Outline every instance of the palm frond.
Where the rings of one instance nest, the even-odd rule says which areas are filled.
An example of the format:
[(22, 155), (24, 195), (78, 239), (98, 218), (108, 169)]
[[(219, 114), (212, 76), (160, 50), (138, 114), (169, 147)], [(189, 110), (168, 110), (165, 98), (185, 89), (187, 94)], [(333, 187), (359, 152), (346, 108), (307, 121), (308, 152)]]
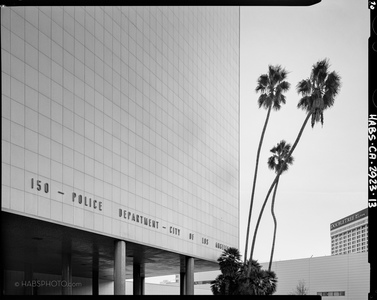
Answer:
[(314, 125), (314, 124), (321, 121), (321, 110), (317, 109), (315, 109), (312, 114), (311, 117), (311, 125), (313, 129)]
[(282, 81), (278, 86), (279, 89), (283, 92), (285, 92), (289, 90), (291, 84), (290, 83), (286, 81)]
[(277, 145), (270, 149), (270, 153), (271, 151), (274, 155), (275, 154), (279, 151), (278, 145), (280, 144), (277, 144)]
[(311, 76), (312, 74), (312, 79), (313, 81), (317, 81), (317, 83), (321, 83), (324, 82), (324, 81), (327, 76), (327, 72), (329, 67), (329, 63), (328, 59), (324, 59), (319, 61), (315, 64), (313, 66)]
[(324, 94), (323, 97), (325, 108), (329, 108), (330, 107), (334, 104), (334, 100), (335, 96), (339, 93), (341, 85), (340, 79), (341, 80), (340, 76), (334, 71), (335, 72), (330, 73), (327, 78), (325, 84), (326, 89)]
[(276, 66), (270, 68), (270, 72), (269, 72), (271, 80), (272, 81), (276, 83), (277, 82), (281, 81), (283, 75), (282, 72), (282, 67), (280, 65), (276, 65)]
[(290, 156), (287, 160), (286, 158), (286, 162), (288, 165), (292, 165), (294, 161), (294, 157)]
[(282, 170), (282, 172), (287, 171), (289, 166), (293, 163), (293, 156), (287, 157), (291, 147), (291, 145), (284, 140), (281, 140), (277, 145), (270, 149), (270, 152), (274, 154), (270, 158), (269, 156), (267, 163), (269, 168), (273, 170), (275, 170), (276, 173)]
[(303, 96), (299, 101), (297, 107), (305, 110), (311, 114), (311, 125), (313, 128), (315, 123), (320, 122), (323, 127), (324, 117), (324, 110), (334, 105), (335, 97), (339, 92), (341, 84), (339, 75), (334, 71), (328, 74), (328, 70), (330, 65), (328, 59), (323, 59), (314, 64), (312, 69), (310, 78), (299, 82), (296, 87), (298, 93)]
[(297, 84), (296, 88), (297, 92), (303, 96), (306, 96), (311, 94), (312, 92), (312, 83), (310, 79), (305, 79), (307, 80), (302, 80)]
[(276, 163), (275, 156), (270, 156), (272, 157), (269, 157), (267, 162), (268, 166), (269, 169), (274, 170), (276, 166)]
[(311, 96), (303, 96), (299, 101), (297, 107), (302, 109), (308, 112), (310, 111), (312, 106), (313, 100)]
[(284, 149), (288, 147), (289, 143), (288, 145), (285, 140), (281, 140), (277, 145), (277, 151), (282, 154), (284, 153)]
[(272, 104), (275, 111), (281, 109), (281, 105), (286, 103), (285, 96), (281, 95), (285, 92), (287, 92), (290, 87), (289, 83), (285, 81), (287, 75), (287, 71), (279, 65), (274, 66), (270, 65), (268, 67), (268, 73), (260, 76), (257, 80), (257, 86), (255, 90), (258, 94), (259, 91), (263, 97), (259, 97), (258, 102), (259, 108), (263, 106), (265, 108), (269, 108)]
[(266, 89), (266, 88), (268, 85), (268, 75), (266, 74), (264, 74), (260, 76), (257, 81), (257, 86), (255, 90), (257, 92), (265, 93)]
[(281, 94), (275, 96), (274, 101), (272, 101), (273, 109), (277, 111), (280, 110), (281, 106), (286, 103), (285, 96)]
[(271, 82), (272, 81), (274, 80), (274, 76), (276, 76), (275, 73), (276, 75), (276, 70), (278, 67), (279, 66), (275, 66), (269, 65), (268, 68), (268, 76)]
[(268, 96), (265, 94), (261, 94), (258, 99), (258, 105), (260, 109), (263, 106), (265, 106), (265, 104), (267, 101)]

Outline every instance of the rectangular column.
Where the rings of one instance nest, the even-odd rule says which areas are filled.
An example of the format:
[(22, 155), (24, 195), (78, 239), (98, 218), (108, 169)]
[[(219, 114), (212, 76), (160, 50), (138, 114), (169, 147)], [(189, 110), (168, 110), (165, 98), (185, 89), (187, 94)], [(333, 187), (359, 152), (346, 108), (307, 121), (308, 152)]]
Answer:
[(186, 295), (194, 295), (194, 258), (190, 257), (186, 257), (186, 273), (185, 278), (186, 284), (185, 282), (186, 288)]
[(114, 295), (125, 295), (126, 293), (126, 259), (126, 245), (125, 241), (117, 240), (119, 241), (115, 241), (115, 245), (114, 266)]
[(72, 270), (71, 257), (71, 253), (63, 252), (62, 257), (62, 282), (64, 282), (64, 284), (62, 284), (62, 295), (72, 295)]

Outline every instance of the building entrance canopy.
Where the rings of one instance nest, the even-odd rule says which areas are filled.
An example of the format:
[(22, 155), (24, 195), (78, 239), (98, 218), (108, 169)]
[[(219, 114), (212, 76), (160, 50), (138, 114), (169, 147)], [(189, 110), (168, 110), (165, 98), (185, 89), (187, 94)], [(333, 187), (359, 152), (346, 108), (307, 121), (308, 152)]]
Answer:
[[(62, 261), (65, 254), (71, 254), (71, 261), (72, 277), (92, 278), (93, 271), (98, 271), (98, 279), (114, 281), (114, 257), (115, 243), (118, 239), (113, 238), (60, 225), (14, 214), (2, 212), (2, 240), (3, 250), (2, 257), (4, 270), (24, 271), (26, 266), (30, 266), (35, 273), (62, 275)], [(150, 277), (177, 274), (185, 272), (185, 255), (125, 241), (127, 245), (126, 250), (126, 279), (133, 279), (133, 265), (140, 265), (140, 275), (146, 278)], [(195, 272), (209, 271), (218, 269), (218, 263), (195, 258)]]

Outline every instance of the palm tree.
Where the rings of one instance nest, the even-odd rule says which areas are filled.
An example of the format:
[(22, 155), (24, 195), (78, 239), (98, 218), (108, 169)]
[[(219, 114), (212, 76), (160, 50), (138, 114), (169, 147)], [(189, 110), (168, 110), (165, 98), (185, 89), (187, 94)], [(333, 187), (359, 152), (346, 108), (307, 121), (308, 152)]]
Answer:
[[(339, 92), (341, 84), (339, 75), (334, 71), (330, 73), (328, 71), (329, 67), (329, 63), (327, 59), (319, 61), (313, 65), (310, 78), (303, 80), (298, 83), (296, 88), (298, 93), (303, 97), (299, 100), (298, 107), (306, 111), (307, 113), (306, 117), (297, 137), (292, 147), (287, 155), (287, 160), (291, 156), (297, 145), (300, 139), (310, 117), (312, 128), (319, 120), (323, 126), (324, 119), (323, 112), (334, 104), (335, 98)], [(252, 259), (259, 222), (261, 220), (258, 220), (255, 230), (253, 240), (248, 268), (248, 273), (252, 272), (250, 262)], [(281, 168), (278, 172), (267, 193), (266, 200), (268, 198), (279, 177), (283, 171)], [(265, 208), (262, 205), (262, 210)]]
[(273, 194), (271, 209), (271, 213), (273, 217), (274, 223), (274, 229), (273, 240), (270, 259), (268, 271), (271, 271), (271, 267), (272, 263), (276, 237), (277, 226), (277, 222), (276, 217), (274, 211), (274, 206), (276, 197), (276, 193), (279, 181), (279, 178), (282, 173), (288, 170), (289, 165), (293, 164), (293, 157), (291, 156), (288, 158), (286, 157), (289, 152), (291, 146), (283, 140), (270, 150), (273, 154), (268, 160), (268, 167), (278, 173), (280, 169), (283, 169), (277, 180), (275, 186)]
[(248, 246), (249, 234), (251, 219), (252, 209), (254, 197), (255, 188), (256, 184), (260, 153), (266, 129), (269, 120), (270, 114), (272, 108), (277, 111), (281, 108), (281, 105), (286, 103), (285, 97), (283, 93), (288, 91), (291, 85), (285, 80), (287, 76), (287, 72), (280, 65), (274, 66), (269, 65), (269, 70), (268, 74), (264, 74), (259, 77), (257, 83), (258, 83), (255, 91), (262, 93), (258, 99), (259, 108), (263, 106), (263, 107), (267, 109), (267, 114), (264, 125), (261, 135), (257, 152), (253, 183), (249, 213), (246, 237), (245, 251), (244, 260), (246, 264)]
[(216, 279), (212, 282), (211, 289), (214, 295), (230, 295), (234, 294), (238, 292), (238, 280), (240, 273), (241, 268), (243, 264), (240, 259), (241, 256), (237, 248), (230, 247), (226, 248), (218, 259), (219, 266), (222, 274), (218, 275)]
[(245, 277), (246, 273), (244, 270), (247, 268), (247, 264), (245, 264), (240, 260), (241, 255), (237, 248), (230, 247), (225, 249), (217, 261), (218, 261), (221, 273), (217, 276), (215, 280), (211, 282), (211, 290), (214, 295), (272, 295), (276, 290), (277, 280), (276, 273), (262, 269), (260, 264), (256, 261), (252, 261), (251, 266), (252, 264), (250, 275), (249, 277)]

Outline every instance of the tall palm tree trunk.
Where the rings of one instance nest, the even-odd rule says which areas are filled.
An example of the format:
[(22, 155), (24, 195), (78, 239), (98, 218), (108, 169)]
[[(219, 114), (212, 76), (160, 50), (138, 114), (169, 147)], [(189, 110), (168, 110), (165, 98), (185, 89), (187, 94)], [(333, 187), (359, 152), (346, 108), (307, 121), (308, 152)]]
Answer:
[[(269, 189), (266, 197), (261, 209), (257, 222), (252, 243), (252, 245), (249, 262), (248, 267), (248, 276), (250, 276), (251, 272), (251, 263), (253, 255), (255, 243), (256, 238), (259, 225), (263, 211), (268, 199), (270, 194), (278, 179), (283, 169), (280, 169), (271, 185)], [(287, 159), (291, 156), (297, 145), (301, 137), (304, 130), (309, 119), (313, 112), (309, 112), (306, 117), (297, 137), (292, 147), (287, 155)]]
[(271, 104), (268, 109), (268, 110), (264, 126), (261, 135), (257, 152), (256, 162), (255, 167), (253, 183), (251, 197), (249, 212), (247, 230), (246, 237), (245, 250), (244, 261), (246, 264), (248, 247), (249, 235), (251, 220), (252, 211), (254, 196), (257, 177), (258, 167), (259, 163), (259, 159), (265, 133), (269, 119), (272, 106), (272, 104)]
[(275, 246), (276, 235), (277, 227), (277, 222), (276, 217), (274, 211), (274, 207), (276, 196), (276, 192), (278, 187), (279, 179), (280, 176), (279, 176), (276, 182), (273, 195), (271, 209), (271, 213), (273, 217), (274, 223), (274, 228), (273, 241), (271, 251), (270, 260), (269, 264), (268, 271), (271, 271), (271, 267), (272, 263), (274, 250)]

